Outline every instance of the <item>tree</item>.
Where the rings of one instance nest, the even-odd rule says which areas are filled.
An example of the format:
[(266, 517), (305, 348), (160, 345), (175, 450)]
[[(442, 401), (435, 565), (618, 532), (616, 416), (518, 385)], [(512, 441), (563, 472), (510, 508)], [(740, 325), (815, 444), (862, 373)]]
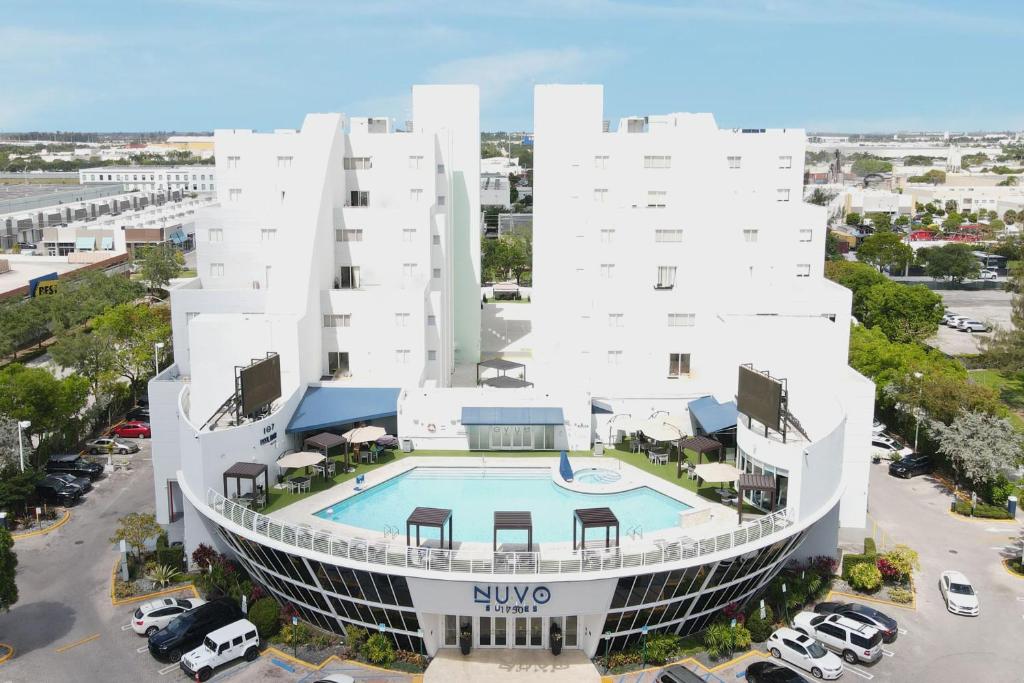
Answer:
[(900, 215), (894, 220), (894, 225), (902, 227), (910, 225), (911, 221), (910, 217), (906, 215)]
[(1018, 177), (1019, 176), (1013, 175), (1007, 177), (998, 183), (997, 182), (997, 186), (1017, 186), (1019, 182)]
[(866, 292), (864, 299), (864, 317), (862, 321), (865, 325), (880, 328), (889, 340), (900, 343), (920, 341), (935, 334), (943, 314), (943, 298), (922, 285), (909, 286), (889, 281), (870, 287)]
[(956, 417), (950, 425), (937, 424), (933, 426), (939, 442), (938, 450), (949, 459), (958, 477), (963, 476), (972, 486), (977, 487), (995, 478), (1001, 471), (1024, 463), (1024, 443), (1021, 436), (1007, 420), (983, 413), (965, 412)]
[(831, 228), (826, 228), (826, 246), (825, 255), (826, 261), (840, 261), (844, 259), (839, 247), (839, 238)]
[(926, 264), (926, 273), (936, 279), (948, 279), (954, 283), (959, 283), (966, 279), (976, 277), (980, 270), (979, 263), (972, 253), (973, 249), (970, 245), (961, 243), (951, 243), (938, 247), (927, 248), (919, 250), (918, 255)]
[(962, 384), (966, 384), (967, 370), (957, 361), (946, 357), (940, 352), (916, 343), (905, 344), (890, 341), (880, 329), (860, 325), (851, 328), (849, 362), (852, 367), (876, 383), (876, 399), (881, 403), (891, 405), (896, 402), (901, 394), (897, 385), (919, 391), (920, 386), (912, 384), (913, 372), (919, 372), (927, 379), (939, 376), (948, 376)]
[(845, 220), (846, 225), (853, 226), (860, 226), (862, 219), (860, 214), (855, 212), (851, 212), (846, 215)]
[(18, 601), (18, 591), (16, 583), (16, 570), (18, 562), (16, 554), (13, 549), (14, 541), (9, 531), (4, 528), (0, 528), (0, 610), (7, 611)]
[(155, 515), (146, 513), (130, 513), (118, 519), (118, 526), (113, 536), (109, 539), (111, 543), (119, 543), (122, 539), (134, 552), (140, 560), (145, 550), (145, 545), (148, 540), (157, 537), (163, 532), (163, 528), (157, 523)]
[(958, 205), (956, 201), (951, 199), (952, 200), (947, 200), (944, 204), (944, 209), (946, 213), (955, 212), (958, 210)]
[(861, 177), (875, 173), (886, 173), (892, 171), (892, 163), (884, 160), (867, 156), (860, 156), (854, 160), (851, 169), (854, 174)]
[(112, 342), (107, 336), (99, 332), (88, 333), (80, 332), (61, 337), (50, 349), (51, 355), (56, 363), (64, 368), (74, 370), (87, 379), (93, 396), (98, 398), (101, 384), (113, 374), (115, 360)]
[(1003, 219), (1007, 225), (1014, 225), (1017, 219), (1018, 215), (1016, 211), (1012, 209), (1007, 209), (1003, 215)]
[(851, 290), (853, 297), (853, 315), (859, 319), (863, 317), (865, 312), (863, 305), (866, 292), (873, 285), (886, 282), (887, 278), (869, 264), (843, 260), (825, 263), (825, 277)]
[(978, 412), (1000, 416), (1006, 409), (1001, 405), (998, 392), (990, 387), (968, 381), (949, 372), (924, 372), (923, 379), (919, 380), (911, 374), (904, 376), (890, 387), (889, 392), (897, 403), (913, 409), (915, 413), (919, 411), (928, 418), (931, 424), (937, 423), (948, 424), (964, 411)]
[(153, 367), (154, 344), (167, 341), (170, 335), (169, 311), (164, 307), (153, 307), (128, 304), (122, 304), (111, 308), (94, 319), (93, 324), (94, 332), (110, 340), (114, 351), (114, 370), (128, 380), (133, 389), (147, 376)]
[(833, 193), (827, 192), (820, 188), (815, 188), (807, 200), (809, 203), (820, 206), (827, 206), (836, 195)]
[(510, 203), (515, 204), (518, 198), (518, 193), (517, 184), (518, 178), (515, 174), (509, 173), (508, 179), (510, 190)]
[(891, 217), (888, 213), (880, 212), (867, 213), (867, 218), (871, 220), (871, 223), (876, 232), (884, 232), (891, 231), (892, 227), (892, 221)]
[(907, 166), (930, 166), (934, 158), (928, 156), (920, 155), (910, 155), (904, 158), (904, 164)]
[(989, 230), (993, 233), (999, 233), (1005, 230), (1005, 223), (1001, 220), (997, 218), (993, 219), (990, 219), (988, 226), (989, 226)]
[(857, 251), (857, 259), (861, 261), (891, 272), (901, 272), (912, 261), (914, 254), (912, 247), (904, 243), (902, 238), (899, 234), (891, 232), (876, 232), (863, 240)]
[(1017, 373), (1024, 369), (1024, 270), (1019, 267), (1013, 270), (1013, 276), (1007, 284), (1007, 288), (1015, 292), (1011, 304), (1011, 324), (1009, 328), (997, 328), (990, 338), (981, 340), (986, 366), (1012, 373)]
[(958, 230), (964, 221), (963, 217), (955, 211), (952, 211), (948, 213), (946, 218), (941, 223), (943, 230), (947, 232), (954, 232)]
[(142, 249), (138, 259), (141, 263), (140, 271), (142, 279), (148, 282), (151, 289), (161, 289), (166, 288), (170, 280), (176, 277), (181, 273), (183, 264), (181, 254), (169, 244), (160, 244)]
[(61, 430), (74, 421), (86, 404), (89, 388), (88, 379), (73, 374), (59, 380), (46, 368), (26, 367), (20, 364), (12, 364), (0, 370), (0, 412), (14, 419), (31, 421), (31, 426), (24, 431), (26, 436), (47, 434)]

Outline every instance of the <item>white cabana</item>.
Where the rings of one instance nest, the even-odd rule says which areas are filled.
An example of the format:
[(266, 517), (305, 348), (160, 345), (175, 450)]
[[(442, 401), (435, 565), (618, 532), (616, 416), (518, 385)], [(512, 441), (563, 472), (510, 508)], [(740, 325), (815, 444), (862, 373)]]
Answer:
[(291, 453), (284, 456), (277, 460), (277, 464), (281, 469), (301, 468), (322, 463), (326, 458), (322, 453), (305, 451), (307, 452), (301, 452)]
[(374, 442), (378, 439), (386, 434), (386, 429), (375, 426), (364, 426), (355, 428), (343, 434), (343, 437), (350, 443), (361, 443)]
[(668, 423), (663, 418), (655, 418), (643, 422), (639, 425), (639, 429), (644, 436), (655, 441), (673, 441), (681, 439), (685, 434), (677, 427)]
[(736, 482), (742, 472), (732, 465), (725, 463), (706, 463), (695, 466), (694, 471), (697, 477), (709, 482)]

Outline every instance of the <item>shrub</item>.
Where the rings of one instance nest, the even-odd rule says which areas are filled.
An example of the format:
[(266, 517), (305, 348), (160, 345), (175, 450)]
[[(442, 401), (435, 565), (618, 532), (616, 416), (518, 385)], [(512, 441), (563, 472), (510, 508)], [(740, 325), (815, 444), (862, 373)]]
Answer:
[(609, 668), (618, 668), (642, 663), (642, 654), (637, 650), (613, 651), (608, 658), (608, 664)]
[(367, 639), (369, 634), (367, 630), (363, 628), (354, 626), (350, 626), (346, 628), (346, 643), (352, 651), (359, 651)]
[(817, 556), (812, 561), (812, 568), (820, 574), (825, 576), (834, 574), (838, 564), (836, 558), (829, 556)]
[(961, 515), (992, 519), (1008, 519), (1012, 518), (1005, 508), (988, 505), (983, 503), (979, 503), (974, 507), (972, 516), (972, 509), (970, 501), (959, 501), (955, 504), (954, 511)]
[(878, 568), (873, 564), (863, 562), (852, 567), (849, 573), (849, 583), (854, 589), (869, 592), (875, 591), (880, 587), (882, 580), (882, 575)]
[(157, 565), (148, 573), (147, 578), (153, 581), (159, 588), (163, 588), (177, 579), (180, 572), (173, 567), (165, 565)]
[(402, 650), (397, 650), (395, 653), (395, 661), (408, 664), (420, 670), (425, 670), (429, 662), (428, 661), (427, 657), (418, 653)]
[(871, 537), (864, 538), (864, 555), (877, 555), (877, 549), (875, 540)]
[(156, 562), (159, 564), (169, 566), (179, 570), (184, 569), (184, 549), (180, 546), (157, 548), (156, 553)]
[(774, 614), (772, 608), (766, 604), (765, 607), (765, 617), (763, 620), (760, 615), (760, 607), (756, 605), (747, 618), (744, 625), (749, 632), (753, 641), (758, 642), (765, 642), (775, 629), (774, 624)]
[(205, 570), (219, 558), (219, 553), (210, 546), (206, 544), (201, 544), (192, 552), (192, 561), (200, 569)]
[(745, 650), (749, 648), (752, 642), (752, 635), (746, 627), (740, 624), (738, 624), (732, 628), (733, 646), (733, 650)]
[(114, 593), (116, 599), (123, 599), (135, 596), (135, 589), (132, 583), (119, 580), (115, 582)]
[(739, 604), (736, 602), (732, 602), (725, 606), (722, 611), (724, 617), (728, 620), (735, 619), (738, 624), (743, 624), (745, 620), (745, 615), (740, 608)]
[(864, 563), (874, 564), (876, 561), (876, 555), (871, 555), (845, 554), (842, 559), (842, 578), (849, 583), (849, 574), (851, 569), (856, 565)]
[(255, 601), (249, 608), (247, 617), (256, 627), (261, 639), (266, 640), (277, 634), (280, 628), (280, 607), (275, 599), (267, 597)]
[(308, 645), (313, 636), (312, 630), (305, 624), (301, 622), (294, 625), (288, 624), (280, 628), (276, 641), (289, 646)]
[(647, 637), (646, 650), (646, 659), (648, 663), (659, 664), (663, 664), (671, 659), (678, 648), (680, 639), (678, 635), (671, 633), (652, 633)]
[(920, 566), (918, 558), (918, 553), (909, 547), (901, 544), (897, 546), (882, 556), (879, 560), (879, 563), (883, 561), (891, 567), (897, 574), (897, 579), (902, 580), (908, 579), (914, 569), (918, 569)]
[(316, 649), (321, 650), (334, 646), (337, 642), (337, 638), (331, 634), (320, 631), (314, 633), (310, 639), (310, 646)]
[(380, 666), (388, 666), (394, 661), (395, 657), (394, 647), (390, 638), (381, 633), (374, 633), (367, 638), (361, 649), (362, 655), (369, 663)]
[(1007, 498), (1015, 493), (1015, 487), (1013, 483), (1009, 481), (1005, 475), (999, 474), (992, 480), (987, 482), (983, 485), (980, 493), (982, 498), (992, 505), (998, 507), (1004, 507), (1007, 501)]
[(889, 598), (894, 602), (900, 604), (905, 604), (910, 603), (913, 599), (913, 595), (911, 591), (903, 588), (891, 588), (889, 591)]
[(895, 567), (884, 557), (879, 557), (876, 561), (876, 566), (880, 573), (883, 580), (889, 582), (898, 581), (901, 577), (899, 570)]
[(708, 626), (704, 634), (704, 643), (706, 651), (711, 658), (716, 659), (731, 653), (733, 640), (732, 635), (732, 630), (727, 624), (718, 622)]

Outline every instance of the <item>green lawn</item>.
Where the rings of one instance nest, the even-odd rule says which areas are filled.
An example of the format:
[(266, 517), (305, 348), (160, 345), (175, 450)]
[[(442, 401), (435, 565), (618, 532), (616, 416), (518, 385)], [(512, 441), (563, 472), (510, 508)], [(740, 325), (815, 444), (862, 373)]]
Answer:
[[(408, 454), (397, 451), (385, 451), (376, 464), (359, 464), (355, 472), (338, 474), (332, 478), (312, 477), (310, 492), (292, 493), (272, 487), (268, 495), (268, 506), (260, 512), (268, 513), (280, 509), (296, 501), (353, 479), (359, 474), (364, 474), (387, 464), (407, 458), (428, 457), (464, 457), (469, 459), (490, 458), (525, 458), (558, 456), (556, 451), (469, 451), (423, 450)], [(715, 502), (720, 502), (716, 490), (721, 484), (705, 482), (698, 490), (697, 482), (686, 477), (676, 478), (677, 467), (675, 461), (665, 465), (657, 465), (650, 462), (645, 454), (605, 448), (605, 457), (618, 459)], [(594, 457), (590, 451), (576, 451), (569, 453), (573, 458)], [(686, 451), (688, 461), (696, 464), (696, 454)], [(289, 474), (287, 478), (305, 475), (300, 469)], [(344, 456), (333, 456), (332, 460), (338, 463), (338, 471)], [(760, 513), (754, 508), (745, 505), (745, 510), (754, 513)]]
[(969, 374), (970, 379), (977, 384), (990, 387), (998, 391), (1001, 399), (1010, 412), (1009, 421), (1019, 430), (1024, 432), (1024, 372), (1013, 374), (1002, 373), (994, 370), (971, 370)]

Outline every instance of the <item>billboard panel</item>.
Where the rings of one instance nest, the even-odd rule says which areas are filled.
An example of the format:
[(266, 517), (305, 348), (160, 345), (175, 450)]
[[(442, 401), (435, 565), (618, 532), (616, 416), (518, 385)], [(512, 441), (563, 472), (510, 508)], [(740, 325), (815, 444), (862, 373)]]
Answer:
[(770, 429), (781, 432), (783, 386), (781, 382), (748, 367), (740, 366), (739, 370), (737, 400), (737, 411), (761, 423)]
[(243, 415), (248, 415), (269, 404), (281, 396), (280, 357), (275, 354), (269, 357), (241, 370), (240, 375), (241, 405)]

